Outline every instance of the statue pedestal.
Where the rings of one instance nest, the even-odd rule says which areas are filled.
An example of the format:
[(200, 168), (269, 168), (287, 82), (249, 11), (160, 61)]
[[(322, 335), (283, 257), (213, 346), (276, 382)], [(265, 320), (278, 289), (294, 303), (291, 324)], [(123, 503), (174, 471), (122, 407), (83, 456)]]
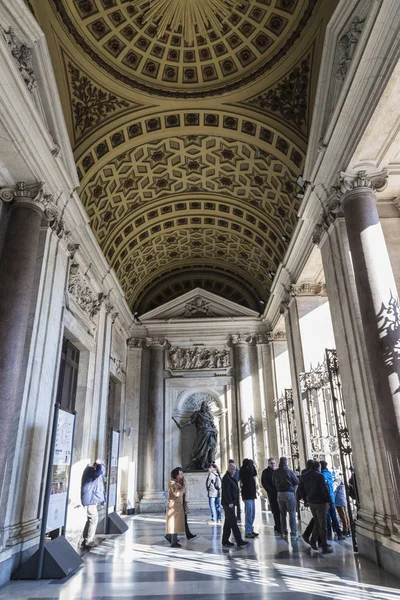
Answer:
[(190, 472), (186, 472), (184, 476), (187, 482), (189, 490), (189, 511), (200, 510), (209, 510), (209, 506), (206, 485), (206, 480), (208, 476), (208, 471), (194, 471)]

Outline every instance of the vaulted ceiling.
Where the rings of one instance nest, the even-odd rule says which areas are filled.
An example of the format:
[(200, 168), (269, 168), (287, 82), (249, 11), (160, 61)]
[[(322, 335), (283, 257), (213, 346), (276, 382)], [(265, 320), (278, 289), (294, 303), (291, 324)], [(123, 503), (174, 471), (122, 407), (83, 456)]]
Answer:
[(298, 201), (296, 180), (303, 168), (325, 28), (336, 2), (317, 0), (63, 0), (30, 0), (29, 4), (46, 34), (81, 183), (79, 191), (93, 230), (108, 261), (116, 271), (131, 308), (142, 313), (198, 286), (259, 311), (261, 300), (266, 301), (276, 269), (283, 258), (297, 219)]

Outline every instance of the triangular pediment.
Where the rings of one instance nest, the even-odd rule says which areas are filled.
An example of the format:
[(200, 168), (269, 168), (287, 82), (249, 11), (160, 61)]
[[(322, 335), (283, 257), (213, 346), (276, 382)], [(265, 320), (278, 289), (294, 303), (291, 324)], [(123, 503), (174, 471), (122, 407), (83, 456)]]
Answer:
[(141, 323), (152, 320), (189, 319), (202, 319), (225, 318), (233, 317), (252, 318), (258, 317), (258, 313), (251, 309), (247, 308), (200, 288), (196, 288), (140, 316)]

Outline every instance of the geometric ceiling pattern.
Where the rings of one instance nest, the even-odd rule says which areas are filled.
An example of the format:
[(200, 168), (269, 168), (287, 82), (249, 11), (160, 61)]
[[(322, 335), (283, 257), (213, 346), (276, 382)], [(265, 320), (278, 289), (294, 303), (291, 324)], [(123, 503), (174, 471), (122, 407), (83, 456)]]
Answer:
[[(259, 311), (268, 298), (270, 287), (285, 253), (296, 223), (299, 205), (297, 179), (303, 170), (325, 26), (337, 2), (318, 0), (277, 0), (219, 1), (209, 22), (180, 24), (180, 11), (187, 0), (178, 0), (175, 25), (169, 24), (165, 15), (153, 10), (156, 0), (31, 0), (32, 8), (47, 37), (80, 180), (79, 192), (93, 231), (111, 268), (115, 270), (130, 307), (141, 314), (194, 288), (202, 288)], [(194, 16), (197, 12), (202, 0), (191, 0)], [(194, 35), (193, 44), (186, 42)]]

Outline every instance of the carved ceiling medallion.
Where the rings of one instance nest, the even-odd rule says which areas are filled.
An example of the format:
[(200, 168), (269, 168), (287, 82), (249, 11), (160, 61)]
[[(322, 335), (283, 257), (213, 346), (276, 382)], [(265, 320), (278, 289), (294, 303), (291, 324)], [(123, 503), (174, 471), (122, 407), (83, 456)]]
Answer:
[(197, 34), (203, 36), (207, 36), (207, 30), (211, 27), (214, 31), (223, 30), (223, 21), (230, 15), (233, 8), (242, 6), (248, 3), (241, 0), (152, 0), (148, 1), (140, 0), (132, 0), (132, 5), (140, 8), (144, 7), (144, 17), (143, 22), (146, 24), (152, 22), (157, 26), (157, 38), (163, 38), (169, 31), (178, 32), (182, 32), (183, 39), (191, 46), (194, 44)]

